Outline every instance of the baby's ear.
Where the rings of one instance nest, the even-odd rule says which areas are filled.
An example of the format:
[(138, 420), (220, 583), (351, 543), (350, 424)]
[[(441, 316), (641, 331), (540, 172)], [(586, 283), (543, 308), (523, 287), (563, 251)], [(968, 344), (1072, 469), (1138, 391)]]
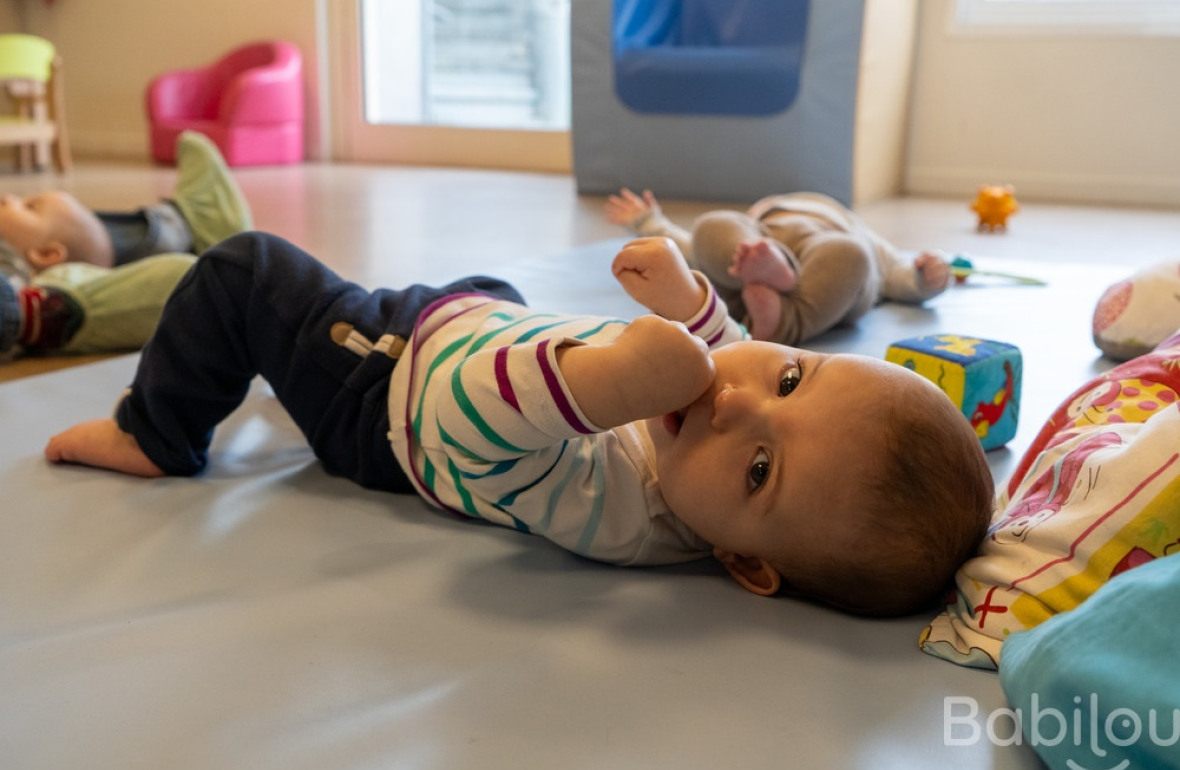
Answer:
[(58, 241), (51, 241), (40, 247), (29, 249), (26, 253), (26, 258), (35, 271), (39, 272), (67, 261), (68, 257), (68, 249), (64, 244)]
[(782, 584), (781, 575), (769, 562), (759, 557), (748, 557), (715, 548), (714, 555), (723, 565), (736, 582), (748, 591), (763, 596), (772, 596), (778, 592)]

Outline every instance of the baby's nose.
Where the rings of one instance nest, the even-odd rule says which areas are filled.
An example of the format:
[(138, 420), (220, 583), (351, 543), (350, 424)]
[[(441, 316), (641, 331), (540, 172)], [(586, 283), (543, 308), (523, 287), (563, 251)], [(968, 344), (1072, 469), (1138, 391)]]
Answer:
[(755, 404), (749, 389), (731, 384), (723, 384), (717, 391), (713, 400), (713, 407), (712, 426), (717, 430), (725, 430), (731, 427), (741, 420), (753, 414), (755, 410)]

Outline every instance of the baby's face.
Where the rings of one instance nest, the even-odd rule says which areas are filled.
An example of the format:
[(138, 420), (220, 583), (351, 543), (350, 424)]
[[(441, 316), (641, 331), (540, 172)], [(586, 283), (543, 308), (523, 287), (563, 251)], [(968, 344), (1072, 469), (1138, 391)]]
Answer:
[(765, 342), (731, 343), (711, 353), (717, 373), (710, 389), (684, 411), (648, 422), (656, 449), (661, 491), (671, 510), (696, 533), (717, 548), (736, 554), (770, 559), (803, 550), (839, 551), (856, 541), (864, 475), (880, 468), (884, 450), (881, 427), (886, 409), (913, 388), (934, 387), (902, 367), (862, 356), (821, 354)]
[(10, 194), (0, 195), (0, 237), (9, 243), (19, 254), (26, 255), (31, 251), (41, 249), (54, 240), (60, 239), (71, 224), (91, 214), (71, 195), (60, 191), (51, 191), (23, 198)]

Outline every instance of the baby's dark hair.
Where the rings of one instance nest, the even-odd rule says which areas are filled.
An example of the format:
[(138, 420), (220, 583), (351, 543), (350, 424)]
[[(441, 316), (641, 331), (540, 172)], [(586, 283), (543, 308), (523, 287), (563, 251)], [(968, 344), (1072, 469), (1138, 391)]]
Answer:
[(851, 477), (861, 480), (858, 498), (868, 502), (857, 520), (863, 524), (859, 532), (850, 533), (855, 544), (844, 559), (820, 558), (802, 570), (783, 564), (781, 571), (790, 587), (801, 594), (855, 614), (874, 616), (906, 615), (934, 606), (950, 583), (957, 568), (974, 554), (986, 531), (992, 513), (994, 490), (991, 474), (974, 431), (947, 397), (925, 399), (930, 403), (902, 404), (887, 410), (880, 426), (886, 459), (874, 469), (854, 469)]

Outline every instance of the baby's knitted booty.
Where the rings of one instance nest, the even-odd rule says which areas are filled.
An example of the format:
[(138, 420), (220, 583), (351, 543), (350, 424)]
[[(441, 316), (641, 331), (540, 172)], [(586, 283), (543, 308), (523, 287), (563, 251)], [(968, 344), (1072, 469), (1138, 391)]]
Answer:
[(250, 209), (215, 144), (204, 135), (187, 130), (179, 136), (177, 148), (178, 179), (173, 201), (185, 218), (192, 232), (195, 252), (199, 254), (209, 247), (231, 236), (252, 228), (252, 219)]

